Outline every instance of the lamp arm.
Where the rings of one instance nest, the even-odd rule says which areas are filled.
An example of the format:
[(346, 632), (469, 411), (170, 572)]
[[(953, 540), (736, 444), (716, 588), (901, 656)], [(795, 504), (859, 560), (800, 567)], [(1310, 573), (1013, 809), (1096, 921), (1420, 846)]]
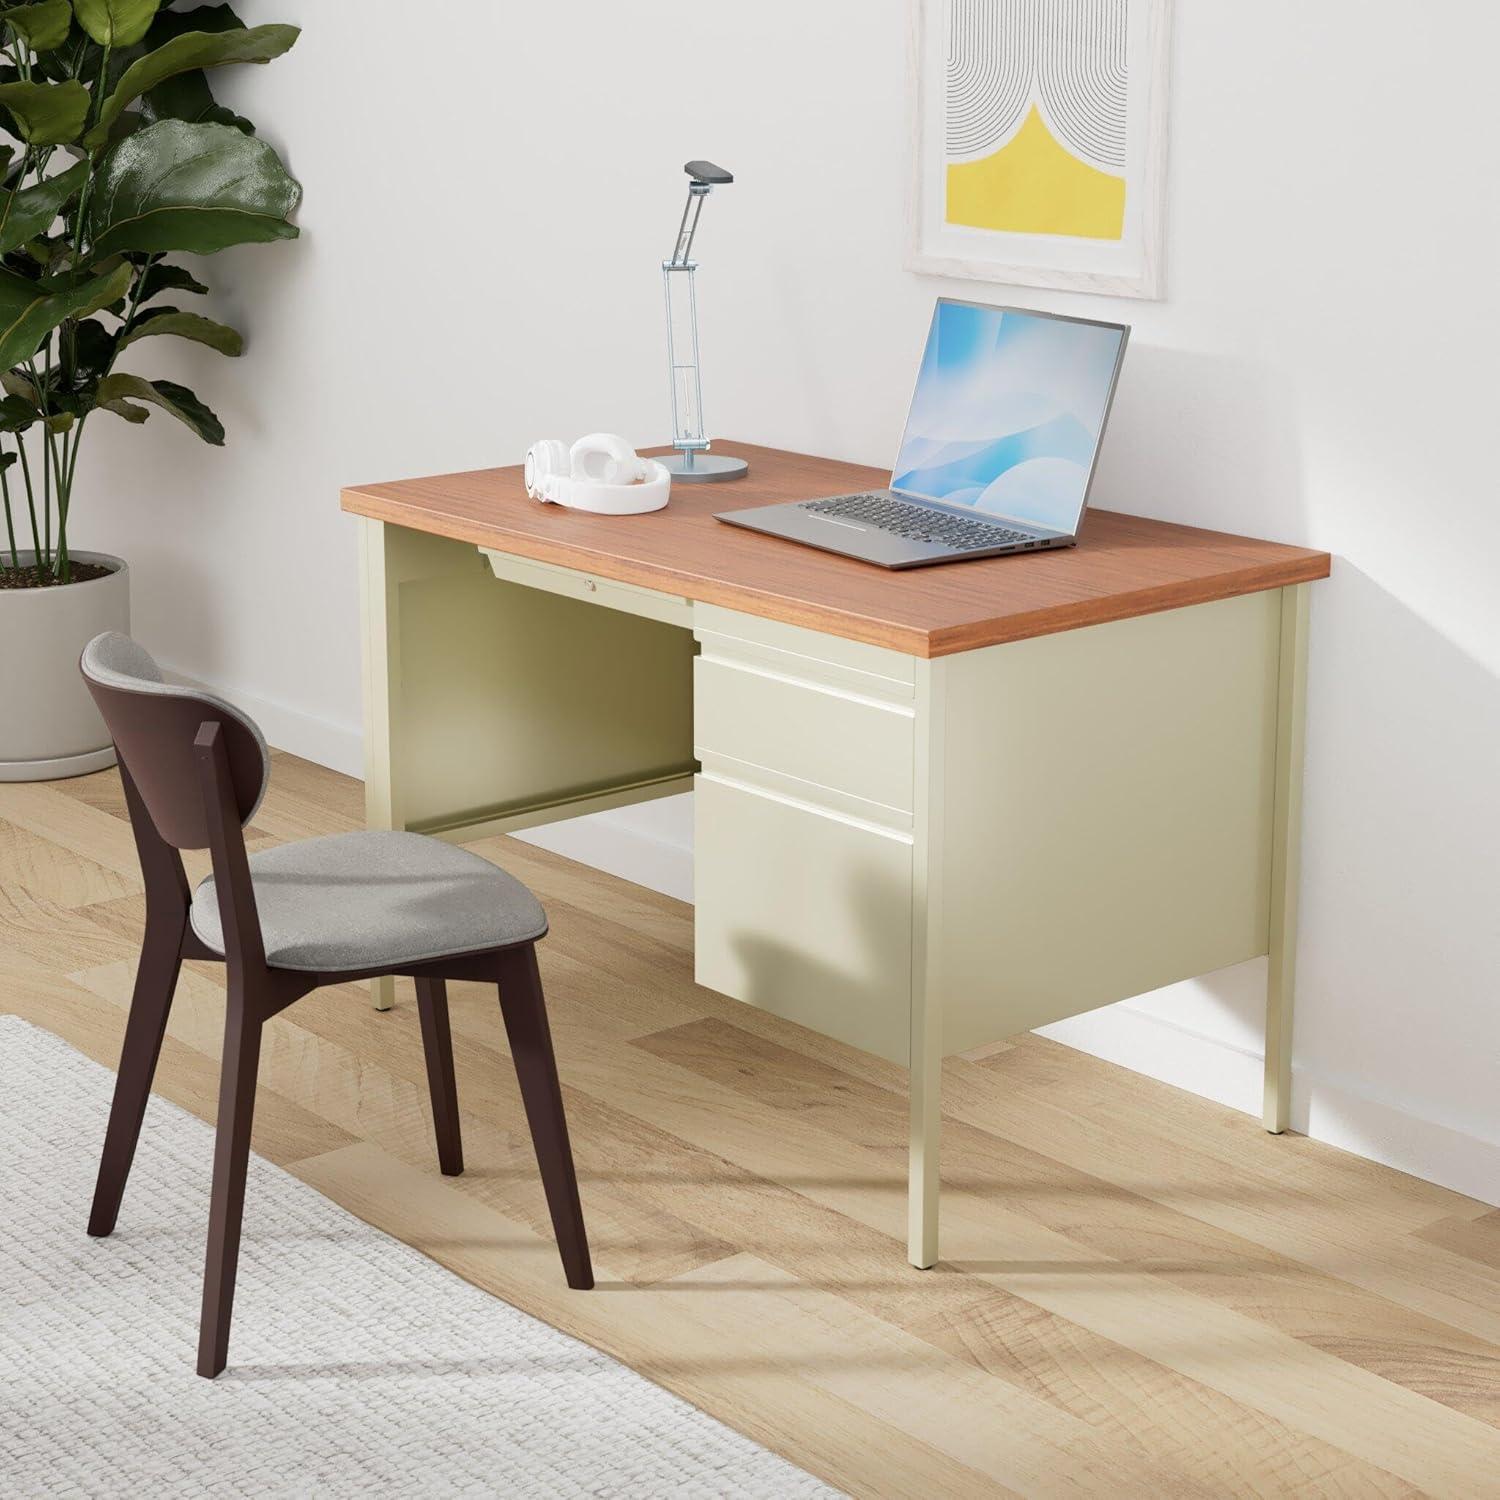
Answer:
[(673, 254), (669, 263), (675, 266), (685, 265), (688, 261), (701, 214), (704, 199), (710, 190), (708, 185), (695, 183), (690, 186), (677, 233)]

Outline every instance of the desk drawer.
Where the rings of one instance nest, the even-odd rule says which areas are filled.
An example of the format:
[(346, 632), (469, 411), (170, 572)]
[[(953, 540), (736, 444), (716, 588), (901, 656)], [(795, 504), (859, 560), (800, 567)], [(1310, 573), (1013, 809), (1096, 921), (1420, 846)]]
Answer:
[(703, 985), (899, 1063), (909, 1061), (912, 846), (909, 838), (706, 772), (695, 781), (696, 979)]
[(808, 681), (760, 666), (740, 663), (713, 654), (715, 643), (709, 640), (695, 663), (694, 739), (697, 756), (727, 756), (909, 815), (913, 807), (914, 709), (912, 702), (888, 702), (845, 688)]
[(690, 629), (693, 622), (693, 605), (690, 599), (626, 583), (597, 577), (578, 570), (538, 561), (487, 548), (480, 548), (497, 578)]

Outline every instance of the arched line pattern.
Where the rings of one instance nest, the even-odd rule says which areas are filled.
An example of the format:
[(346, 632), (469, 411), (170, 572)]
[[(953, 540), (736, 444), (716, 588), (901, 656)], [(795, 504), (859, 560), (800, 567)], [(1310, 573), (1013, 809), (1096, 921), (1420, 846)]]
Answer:
[(1126, 163), (1126, 30), (1127, 0), (1033, 0), (1034, 9), (1039, 10), (1044, 40), (1037, 59), (1040, 103), (1049, 128), (1076, 156), (1101, 169), (1123, 174)]
[(1075, 156), (1098, 169), (1122, 175), (1126, 165), (1127, 0), (950, 0), (946, 95), (946, 154), (950, 161), (973, 160), (995, 152), (1015, 134), (1035, 102), (1051, 132)]
[(1011, 137), (1021, 125), (1035, 91), (1037, 34), (1033, 28), (1023, 24), (1019, 12), (1032, 8), (1029, 0), (1013, 5), (990, 0), (951, 0), (947, 70), (947, 156), (954, 160), (988, 155)]

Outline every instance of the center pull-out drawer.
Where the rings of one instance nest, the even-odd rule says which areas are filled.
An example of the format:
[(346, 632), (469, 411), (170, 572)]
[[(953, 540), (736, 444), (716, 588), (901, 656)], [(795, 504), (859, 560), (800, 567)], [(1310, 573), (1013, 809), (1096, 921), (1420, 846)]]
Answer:
[(576, 569), (564, 567), (487, 548), (481, 548), (496, 578), (690, 629), (693, 622), (693, 604), (689, 599), (636, 585), (597, 577)]
[(910, 1033), (912, 849), (910, 838), (706, 772), (695, 783), (696, 898), (695, 919), (696, 979), (703, 985), (904, 1065), (909, 1061)]
[(906, 814), (913, 809), (914, 708), (911, 703), (888, 702), (835, 686), (820, 684), (718, 657), (707, 644), (695, 664), (694, 741), (698, 757), (728, 756)]

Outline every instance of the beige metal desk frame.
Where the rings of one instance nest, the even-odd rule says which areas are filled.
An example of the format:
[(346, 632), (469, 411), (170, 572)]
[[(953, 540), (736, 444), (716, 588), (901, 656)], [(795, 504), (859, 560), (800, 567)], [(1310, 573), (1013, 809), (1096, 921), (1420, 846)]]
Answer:
[[(962, 587), (984, 604), (903, 650), (884, 643), (908, 627), (866, 609), (874, 570), (713, 525), (708, 513), (725, 498), (673, 497), (688, 554), (679, 567), (602, 546), (598, 533), (520, 499), (513, 470), (345, 491), (345, 508), (359, 513), (364, 643), (368, 823), (471, 838), (696, 788), (696, 971), (699, 982), (907, 1066), (911, 1077), (909, 1260), (922, 1268), (937, 1260), (939, 1076), (942, 1057), (1265, 953), (1269, 958), (1264, 1124), (1279, 1132), (1288, 1122), (1308, 580), (1327, 574), (1327, 555), (1113, 517), (1074, 553), (967, 565)], [(868, 470), (725, 444), (749, 457), (762, 487), (736, 486), (737, 504), (871, 484)], [(1066, 623), (1040, 634), (1036, 600), (1009, 597), (1029, 570), (1066, 555), (1075, 565), (1053, 573)], [(1205, 540), (1236, 559), (1185, 584), (1166, 558)], [(940, 583), (906, 584), (890, 597), (940, 615)], [(1147, 565), (1171, 575), (1147, 603)], [(780, 565), (758, 594), (755, 569), (768, 556)]]

